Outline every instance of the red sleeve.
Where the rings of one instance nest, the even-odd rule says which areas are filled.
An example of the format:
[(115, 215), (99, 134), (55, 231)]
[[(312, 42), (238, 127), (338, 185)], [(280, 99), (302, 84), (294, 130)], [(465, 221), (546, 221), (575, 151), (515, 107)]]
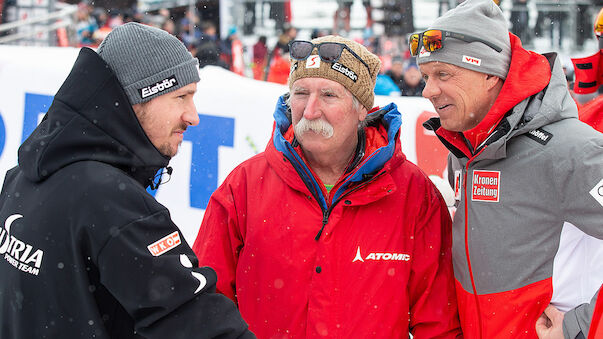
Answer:
[(413, 250), (413, 260), (409, 282), (408, 291), (410, 298), (410, 329), (415, 339), (432, 338), (462, 338), (455, 291), (451, 251), (452, 239), (451, 235), (452, 229), (450, 215), (442, 197), (434, 186), (428, 181), (427, 194), (420, 207), (415, 224), (415, 246)]
[(193, 250), (198, 257), (200, 266), (210, 266), (216, 271), (218, 279), (217, 284), (217, 291), (225, 295), (236, 303), (235, 293), (236, 289), (235, 280), (239, 254), (244, 244), (239, 225), (239, 221), (237, 208), (233, 188), (230, 184), (231, 180), (228, 179), (212, 194), (196, 239), (193, 246)]

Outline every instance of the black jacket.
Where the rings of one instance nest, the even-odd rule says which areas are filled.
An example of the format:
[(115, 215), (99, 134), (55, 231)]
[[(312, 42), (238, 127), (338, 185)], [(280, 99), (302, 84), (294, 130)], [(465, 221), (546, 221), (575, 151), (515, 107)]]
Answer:
[(32, 338), (128, 338), (141, 336), (151, 338), (253, 338), (232, 302), (225, 297), (215, 293), (216, 275), (211, 268), (198, 268), (196, 258), (166, 209), (145, 190), (157, 171), (168, 164), (169, 158), (163, 156), (150, 142), (139, 123), (118, 80), (100, 57), (92, 50), (83, 47), (70, 74), (56, 95), (51, 107), (41, 123), (19, 149), (19, 165), (7, 172), (0, 200), (0, 339)]

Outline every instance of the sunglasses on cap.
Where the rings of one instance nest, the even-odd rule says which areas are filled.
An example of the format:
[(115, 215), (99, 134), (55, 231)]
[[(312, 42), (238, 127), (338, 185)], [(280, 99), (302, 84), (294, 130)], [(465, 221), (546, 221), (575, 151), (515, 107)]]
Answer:
[(443, 46), (443, 41), (447, 38), (453, 38), (468, 42), (480, 42), (484, 44), (498, 52), (502, 52), (502, 48), (492, 43), (482, 39), (465, 34), (435, 29), (427, 30), (421, 33), (415, 33), (410, 35), (409, 40), (409, 48), (412, 56), (417, 56), (421, 46), (423, 46), (427, 52), (433, 52), (442, 48)]
[(307, 59), (315, 48), (318, 50), (318, 55), (323, 62), (334, 63), (339, 60), (344, 49), (347, 50), (367, 68), (370, 76), (372, 76), (369, 66), (362, 58), (346, 45), (342, 43), (332, 42), (323, 42), (318, 44), (314, 44), (308, 41), (294, 40), (289, 43), (290, 58), (297, 60), (303, 60)]

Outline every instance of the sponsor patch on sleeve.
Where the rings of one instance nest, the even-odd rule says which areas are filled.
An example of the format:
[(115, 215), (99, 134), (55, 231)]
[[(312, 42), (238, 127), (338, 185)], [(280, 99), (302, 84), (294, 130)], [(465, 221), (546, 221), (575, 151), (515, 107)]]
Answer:
[(540, 128), (527, 132), (526, 136), (531, 139), (543, 145), (546, 145), (550, 140), (553, 136), (551, 133), (544, 130)]
[(603, 178), (589, 193), (594, 197), (597, 202), (603, 206)]
[(159, 256), (174, 248), (178, 246), (181, 242), (180, 236), (178, 230), (170, 234), (147, 246), (148, 249), (153, 256)]
[(500, 186), (500, 171), (474, 170), (472, 177), (472, 201), (499, 202)]

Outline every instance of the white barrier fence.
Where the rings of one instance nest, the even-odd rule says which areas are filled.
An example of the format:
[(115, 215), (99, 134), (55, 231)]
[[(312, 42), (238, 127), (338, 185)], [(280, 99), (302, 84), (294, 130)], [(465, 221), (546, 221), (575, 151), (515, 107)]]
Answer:
[[(174, 170), (171, 180), (156, 191), (156, 198), (169, 208), (172, 217), (190, 244), (194, 241), (209, 197), (233, 168), (246, 159), (264, 150), (272, 132), (273, 120), (272, 116), (278, 97), (289, 90), (286, 86), (244, 78), (220, 68), (208, 66), (201, 70), (201, 78), (195, 100), (200, 119), (200, 125), (187, 129), (181, 149), (170, 163)], [(0, 181), (4, 179), (5, 172), (17, 164), (17, 149), (39, 122), (50, 105), (53, 97), (68, 74), (80, 50), (73, 48), (56, 48), (0, 46)], [(435, 115), (431, 103), (422, 98), (376, 96), (375, 105), (383, 106), (393, 101), (397, 104), (403, 118), (401, 133), (402, 148), (408, 159), (417, 164), (428, 174), (442, 177), (445, 168), (447, 152), (434, 135), (422, 127), (422, 122)]]

